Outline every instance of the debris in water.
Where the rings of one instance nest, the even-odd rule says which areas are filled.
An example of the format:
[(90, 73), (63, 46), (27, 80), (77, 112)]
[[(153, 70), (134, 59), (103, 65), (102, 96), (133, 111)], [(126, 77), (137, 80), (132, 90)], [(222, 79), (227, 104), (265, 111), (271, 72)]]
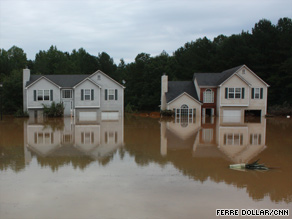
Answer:
[(268, 170), (270, 169), (263, 164), (260, 164), (258, 163), (259, 159), (258, 160), (252, 163), (248, 164), (240, 163), (242, 164), (233, 164), (229, 166), (232, 169), (245, 169), (260, 170)]

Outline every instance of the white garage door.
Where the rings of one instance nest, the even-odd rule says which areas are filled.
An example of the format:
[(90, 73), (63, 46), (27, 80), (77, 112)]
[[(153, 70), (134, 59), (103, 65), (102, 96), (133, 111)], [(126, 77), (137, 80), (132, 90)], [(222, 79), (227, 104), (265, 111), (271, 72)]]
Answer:
[(101, 119), (104, 120), (118, 120), (119, 118), (119, 112), (102, 112), (101, 115)]
[(223, 110), (223, 122), (226, 123), (240, 123), (241, 121), (241, 110)]
[(97, 120), (97, 113), (95, 112), (79, 112), (79, 121), (93, 121)]

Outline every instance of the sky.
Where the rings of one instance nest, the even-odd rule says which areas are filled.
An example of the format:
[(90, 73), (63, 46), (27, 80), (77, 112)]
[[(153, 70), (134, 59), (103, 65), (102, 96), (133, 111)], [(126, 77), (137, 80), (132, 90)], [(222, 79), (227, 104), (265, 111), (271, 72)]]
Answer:
[(92, 55), (97, 56), (102, 52), (108, 53), (118, 65), (122, 57), (126, 63), (132, 62), (139, 53), (147, 53), (154, 57), (164, 51), (171, 55), (186, 43), (205, 37), (211, 40), (221, 34), (228, 36), (241, 33), (242, 30), (251, 32), (254, 25), (262, 19), (268, 19), (275, 25), (280, 18), (287, 17), (292, 18), (292, 0), (167, 0), (58, 0), (0, 0), (0, 48), (7, 50), (14, 45), (23, 49), (29, 59), (34, 60), (37, 53), (41, 50), (47, 51), (53, 44), (58, 50), (71, 53), (73, 49), (83, 48)]

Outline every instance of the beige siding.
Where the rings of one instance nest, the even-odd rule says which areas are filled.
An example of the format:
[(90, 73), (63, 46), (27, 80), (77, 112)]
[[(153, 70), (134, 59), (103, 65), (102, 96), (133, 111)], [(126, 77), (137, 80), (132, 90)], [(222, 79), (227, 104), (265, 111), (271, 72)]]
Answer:
[(168, 103), (167, 109), (172, 110), (175, 108), (182, 108), (180, 107), (184, 104), (188, 105), (189, 109), (196, 109), (196, 116), (201, 116), (201, 104), (200, 104), (196, 101), (190, 97), (186, 94), (183, 94), (183, 95), (176, 99), (172, 102), (169, 105)]
[[(221, 88), (221, 92), (220, 105), (223, 106), (229, 106), (227, 105), (234, 106), (238, 105), (243, 106), (247, 106), (249, 103), (249, 86), (241, 79), (236, 75), (233, 75), (229, 80), (225, 82)], [(244, 99), (240, 98), (230, 98), (226, 99), (225, 96), (225, 88), (245, 88)]]

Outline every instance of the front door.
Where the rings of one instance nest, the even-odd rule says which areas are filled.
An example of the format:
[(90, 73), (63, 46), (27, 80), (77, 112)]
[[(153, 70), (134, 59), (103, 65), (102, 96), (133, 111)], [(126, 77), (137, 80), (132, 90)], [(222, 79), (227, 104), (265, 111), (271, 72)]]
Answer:
[(68, 101), (63, 101), (64, 107), (64, 116), (71, 116), (72, 102), (73, 101), (70, 101), (66, 100)]

